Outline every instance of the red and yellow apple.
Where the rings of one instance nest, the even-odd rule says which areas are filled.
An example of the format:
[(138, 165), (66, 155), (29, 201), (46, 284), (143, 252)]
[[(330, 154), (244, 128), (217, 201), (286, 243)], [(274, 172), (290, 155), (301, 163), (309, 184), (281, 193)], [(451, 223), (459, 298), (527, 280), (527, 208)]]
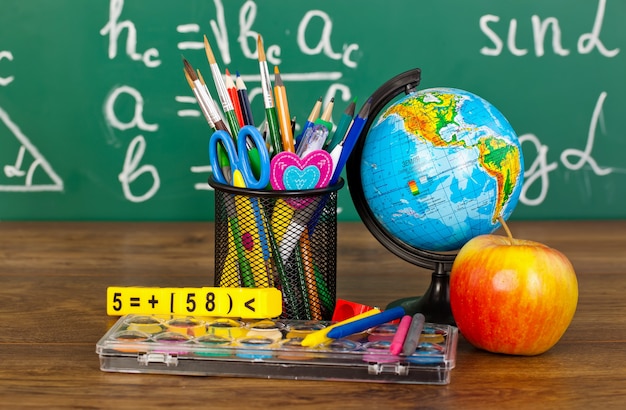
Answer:
[(557, 250), (535, 241), (513, 238), (505, 223), (501, 220), (508, 237), (493, 234), (477, 236), (463, 246), (456, 257), (450, 272), (450, 301), (452, 313), (460, 332), (469, 343), (478, 348), (497, 353), (517, 355), (536, 355), (546, 352), (558, 342), (572, 321), (578, 302), (578, 284), (574, 269), (567, 257)]

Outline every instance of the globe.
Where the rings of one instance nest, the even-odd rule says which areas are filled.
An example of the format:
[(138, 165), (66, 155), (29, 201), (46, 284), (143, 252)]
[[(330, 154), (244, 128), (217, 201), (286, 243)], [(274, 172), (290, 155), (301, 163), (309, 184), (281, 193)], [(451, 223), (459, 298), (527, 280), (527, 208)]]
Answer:
[(371, 127), (363, 143), (360, 161), (360, 176), (364, 199), (377, 222), (390, 236), (414, 248), (440, 252), (457, 250), (475, 236), (491, 233), (500, 226), (498, 218), (508, 219), (517, 204), (523, 181), (523, 159), (520, 143), (514, 130), (501, 112), (483, 98), (463, 90), (452, 88), (432, 88), (408, 93), (382, 111)]

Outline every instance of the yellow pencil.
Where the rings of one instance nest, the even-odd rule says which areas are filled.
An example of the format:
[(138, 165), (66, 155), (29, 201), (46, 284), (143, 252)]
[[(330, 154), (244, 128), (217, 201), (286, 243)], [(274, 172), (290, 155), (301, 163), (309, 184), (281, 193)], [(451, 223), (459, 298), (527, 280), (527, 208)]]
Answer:
[(321, 119), (327, 122), (330, 122), (334, 105), (334, 96), (329, 102), (325, 108), (322, 114)]

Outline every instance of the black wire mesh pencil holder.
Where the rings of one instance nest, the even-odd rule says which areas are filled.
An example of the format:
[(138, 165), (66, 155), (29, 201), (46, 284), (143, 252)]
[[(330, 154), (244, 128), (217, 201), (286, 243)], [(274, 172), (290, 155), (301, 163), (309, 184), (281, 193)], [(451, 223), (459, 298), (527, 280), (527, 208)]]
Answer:
[(222, 184), (210, 178), (209, 183), (215, 192), (215, 268), (214, 285), (220, 287), (275, 287), (281, 291), (283, 299), (283, 309), (282, 318), (304, 320), (331, 320), (336, 299), (337, 204), (338, 191), (345, 185), (342, 178), (334, 185), (325, 188), (299, 191), (270, 191), (239, 188)]

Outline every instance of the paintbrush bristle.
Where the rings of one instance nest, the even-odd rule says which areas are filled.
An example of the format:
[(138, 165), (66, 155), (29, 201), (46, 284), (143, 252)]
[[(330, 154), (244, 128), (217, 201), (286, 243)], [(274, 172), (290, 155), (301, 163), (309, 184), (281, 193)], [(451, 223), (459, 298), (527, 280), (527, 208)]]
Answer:
[(266, 60), (265, 52), (264, 52), (262, 39), (261, 35), (258, 35), (257, 39), (258, 57), (259, 62), (265, 62)]
[(189, 86), (192, 90), (195, 89), (195, 86), (192, 79), (190, 77), (186, 69), (184, 67), (183, 71), (186, 79), (189, 85)]
[(204, 41), (205, 51), (209, 64), (216, 64), (216, 61), (213, 53), (207, 38), (205, 34), (204, 37)]
[(199, 79), (201, 84), (203, 85), (207, 85), (206, 84), (202, 75), (199, 69), (197, 69), (197, 71), (198, 79)]
[(188, 75), (191, 80), (194, 81), (198, 80), (193, 68), (189, 62), (184, 58), (183, 59), (184, 67), (185, 71)]

